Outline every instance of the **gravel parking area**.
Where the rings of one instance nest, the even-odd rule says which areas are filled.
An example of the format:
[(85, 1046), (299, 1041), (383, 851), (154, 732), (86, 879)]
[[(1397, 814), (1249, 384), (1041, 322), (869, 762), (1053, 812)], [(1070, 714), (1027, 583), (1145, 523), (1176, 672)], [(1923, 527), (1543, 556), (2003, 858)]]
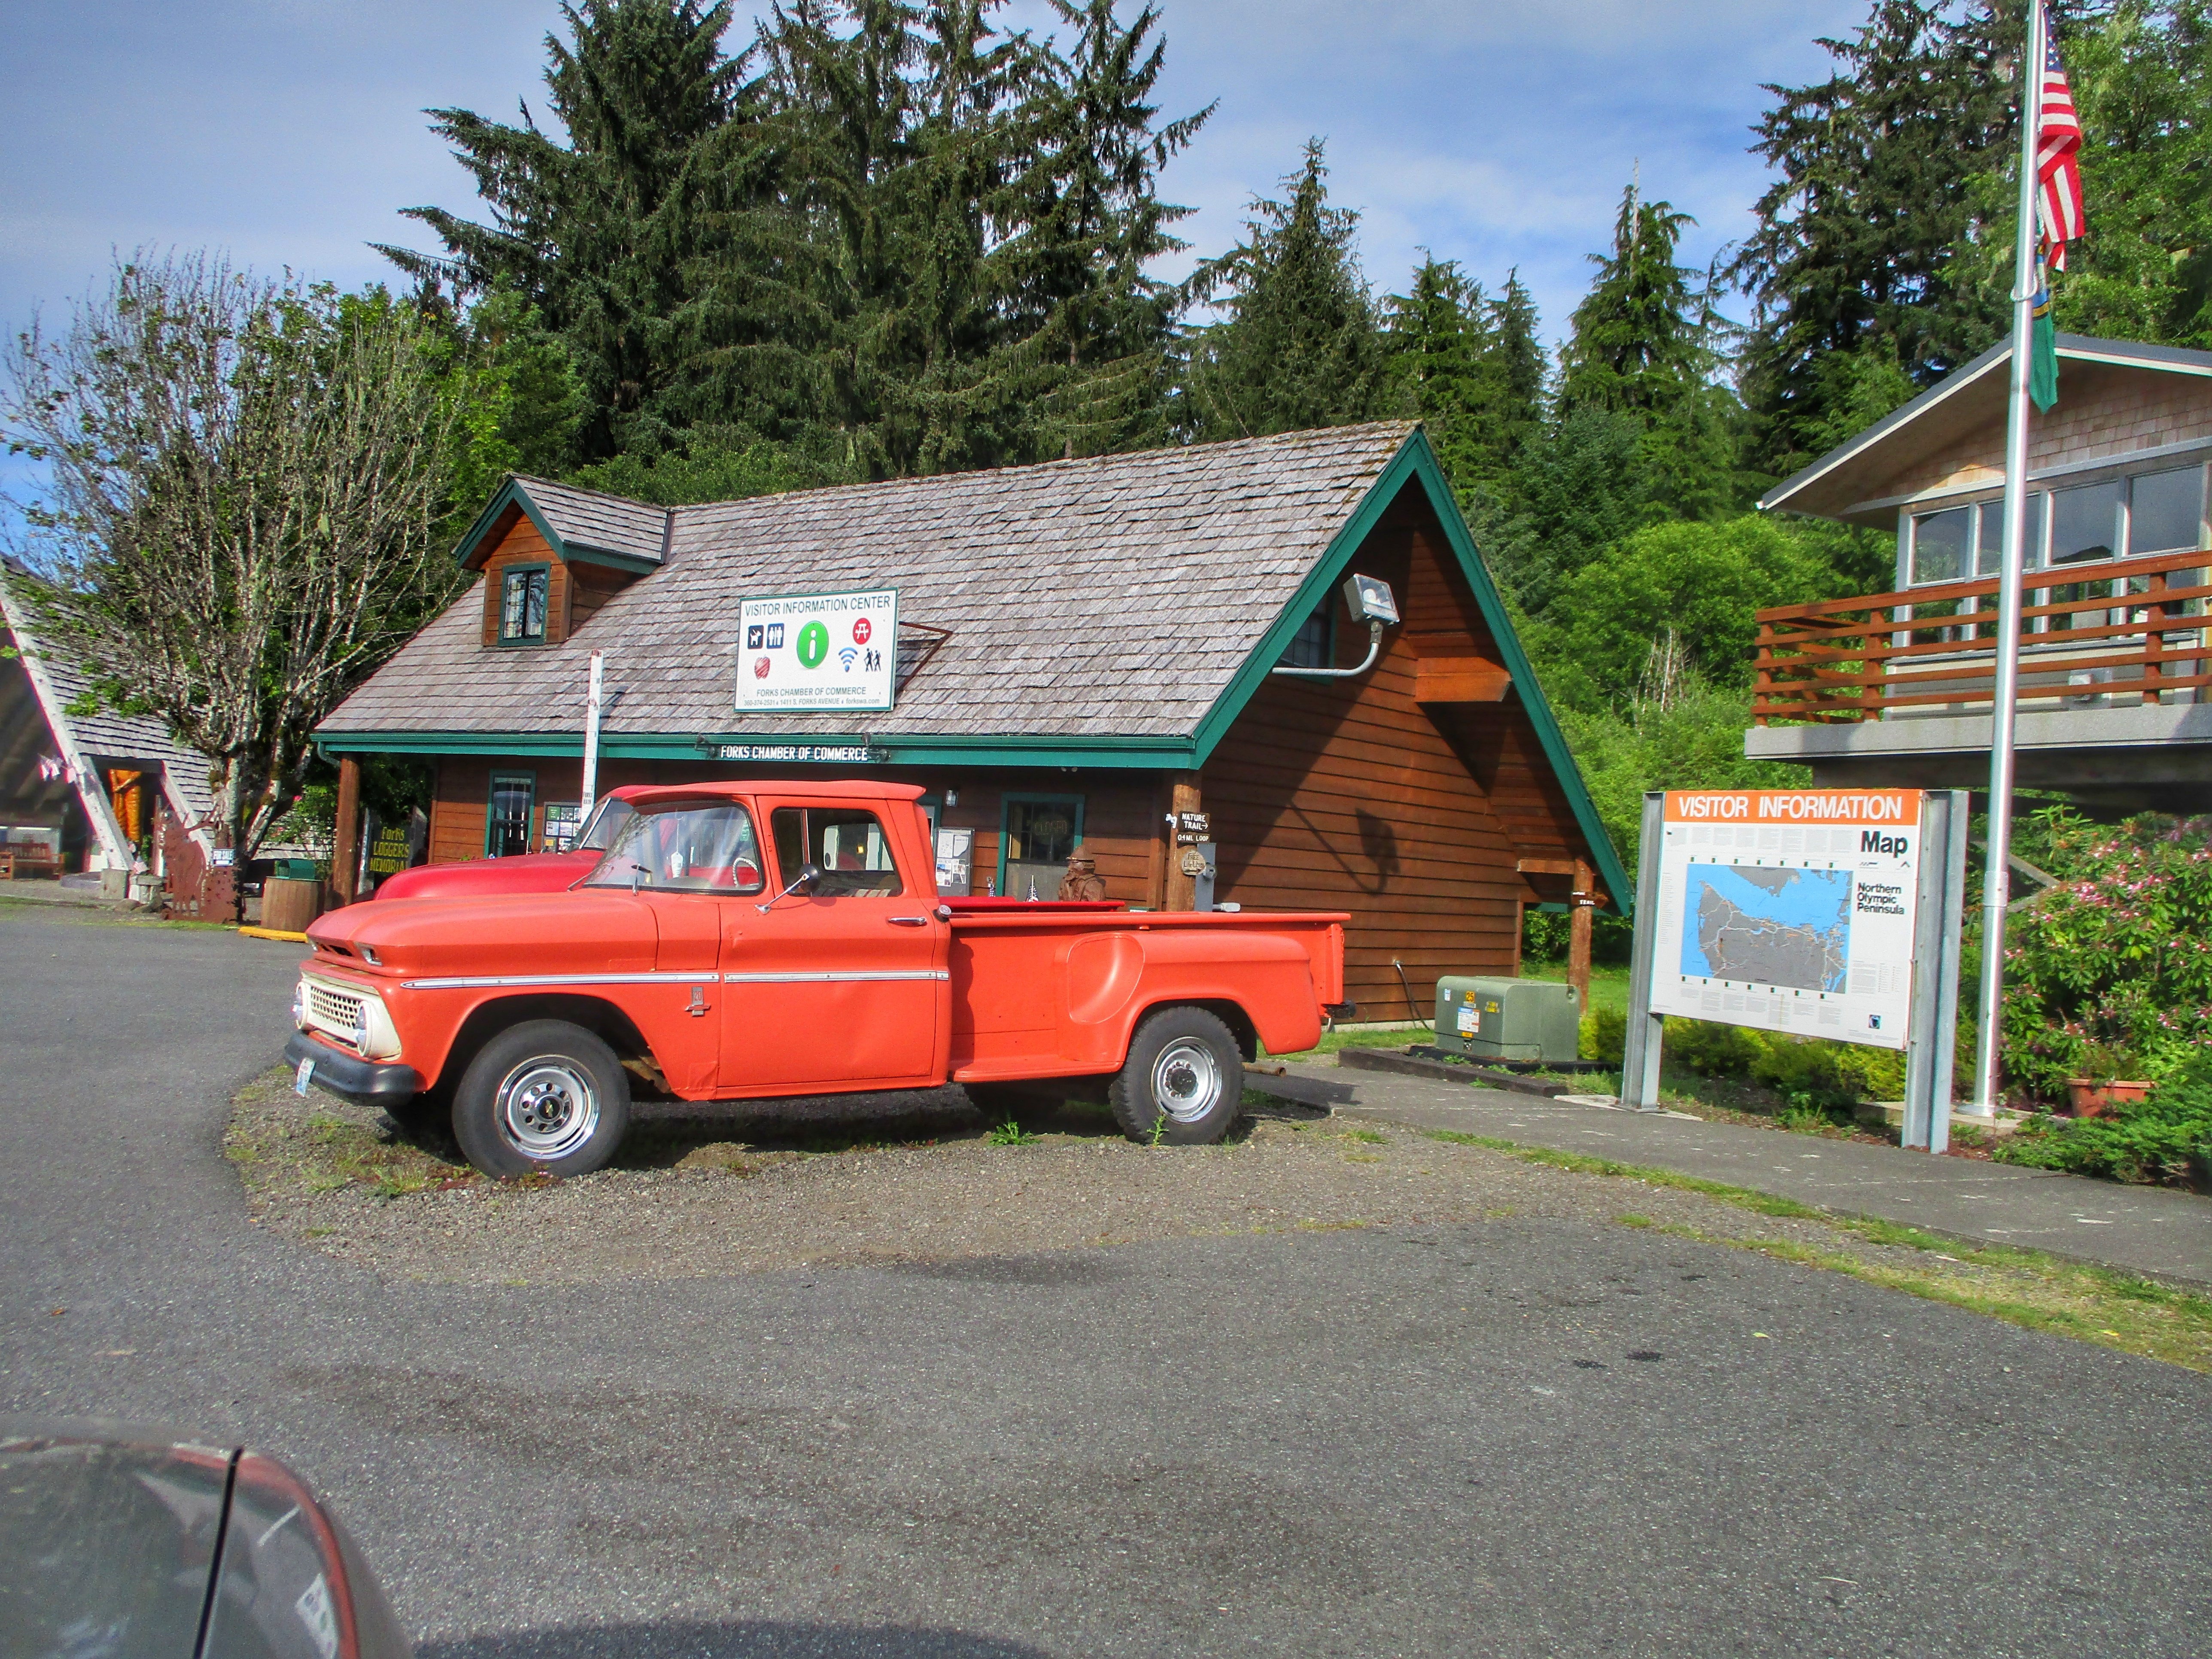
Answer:
[(1565, 1155), (1340, 1118), (1250, 1094), (1253, 1115), (1220, 1147), (1146, 1148), (1124, 1139), (1102, 1109), (1071, 1103), (1014, 1142), (993, 1136), (959, 1091), (766, 1103), (744, 1109), (641, 1104), (617, 1165), (575, 1181), (492, 1182), (477, 1176), (441, 1138), (395, 1136), (379, 1114), (317, 1092), (301, 1100), (278, 1068), (239, 1093), (225, 1145), (245, 1183), (253, 1222), (319, 1252), (393, 1278), (512, 1286), (676, 1279), (810, 1266), (933, 1262), (956, 1277), (967, 1260), (994, 1258), (989, 1274), (1054, 1273), (1048, 1253), (1181, 1237), (1526, 1218), (1608, 1223), (1737, 1245), (2136, 1352), (2212, 1370), (2212, 1304), (2019, 1251), (1974, 1250), (1888, 1224), (1835, 1220), (1786, 1200)]

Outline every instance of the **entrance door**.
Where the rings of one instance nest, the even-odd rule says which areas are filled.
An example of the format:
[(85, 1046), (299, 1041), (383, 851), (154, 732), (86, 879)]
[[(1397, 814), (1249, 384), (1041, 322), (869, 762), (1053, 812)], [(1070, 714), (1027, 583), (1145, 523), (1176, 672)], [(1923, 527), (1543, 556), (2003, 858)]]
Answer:
[[(885, 827), (873, 811), (842, 803), (792, 801), (767, 804), (775, 870), (761, 903), (727, 903), (721, 953), (723, 1024), (721, 1073), (724, 1088), (736, 1094), (812, 1084), (836, 1090), (924, 1086), (941, 1084), (949, 1020), (948, 927), (931, 913), (928, 886), (897, 865)], [(776, 897), (810, 862), (823, 872), (814, 889)]]
[(488, 805), (485, 854), (490, 857), (503, 857), (529, 853), (534, 794), (534, 774), (524, 773), (495, 773), (491, 777)]

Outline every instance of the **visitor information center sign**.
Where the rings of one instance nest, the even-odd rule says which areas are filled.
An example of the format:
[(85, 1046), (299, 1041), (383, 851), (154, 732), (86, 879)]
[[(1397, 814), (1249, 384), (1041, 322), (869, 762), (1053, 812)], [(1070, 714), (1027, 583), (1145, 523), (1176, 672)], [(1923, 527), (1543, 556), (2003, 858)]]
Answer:
[(1896, 1049), (1906, 1046), (1912, 984), (1915, 915), (1922, 824), (1922, 793), (1911, 790), (1668, 791), (1663, 802), (1650, 1011)]
[(890, 710), (893, 707), (896, 652), (896, 591), (887, 589), (868, 592), (758, 598), (741, 599), (735, 709), (741, 714)]

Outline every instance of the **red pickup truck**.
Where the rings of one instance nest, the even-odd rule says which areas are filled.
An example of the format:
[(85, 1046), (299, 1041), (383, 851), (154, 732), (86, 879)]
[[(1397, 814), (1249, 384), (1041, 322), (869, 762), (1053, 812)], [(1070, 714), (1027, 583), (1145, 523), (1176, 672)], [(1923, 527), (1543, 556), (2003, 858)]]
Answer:
[(1343, 915), (1170, 914), (1046, 904), (957, 910), (939, 901), (921, 789), (893, 784), (748, 782), (682, 786), (632, 794), (630, 816), (591, 873), (568, 891), (382, 901), (330, 912), (311, 926), (287, 1054), (299, 1082), (402, 1110), (449, 1106), (456, 1139), (477, 1169), (492, 1175), (588, 1173), (611, 1158), (627, 1127), (633, 1075), (666, 1096), (696, 1102), (927, 1088), (957, 1081), (988, 1111), (1029, 1092), (1103, 1093), (1124, 1133), (1147, 1142), (1203, 1143), (1219, 1139), (1240, 1114), (1244, 1059), (1311, 1047), (1343, 988)]

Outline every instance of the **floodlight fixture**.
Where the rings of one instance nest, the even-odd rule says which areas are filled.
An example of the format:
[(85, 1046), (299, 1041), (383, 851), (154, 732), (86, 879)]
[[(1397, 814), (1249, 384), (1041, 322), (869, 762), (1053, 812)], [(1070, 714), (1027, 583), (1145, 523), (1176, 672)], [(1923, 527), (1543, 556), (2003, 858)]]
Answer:
[(1341, 590), (1352, 620), (1376, 622), (1394, 625), (1401, 622), (1389, 584), (1379, 579), (1355, 574), (1347, 578)]
[(1278, 666), (1270, 671), (1274, 674), (1311, 678), (1353, 678), (1365, 673), (1378, 659), (1384, 628), (1401, 622), (1389, 584), (1380, 579), (1355, 574), (1347, 577), (1340, 591), (1353, 622), (1367, 622), (1370, 633), (1370, 646), (1365, 657), (1358, 665), (1346, 669)]

